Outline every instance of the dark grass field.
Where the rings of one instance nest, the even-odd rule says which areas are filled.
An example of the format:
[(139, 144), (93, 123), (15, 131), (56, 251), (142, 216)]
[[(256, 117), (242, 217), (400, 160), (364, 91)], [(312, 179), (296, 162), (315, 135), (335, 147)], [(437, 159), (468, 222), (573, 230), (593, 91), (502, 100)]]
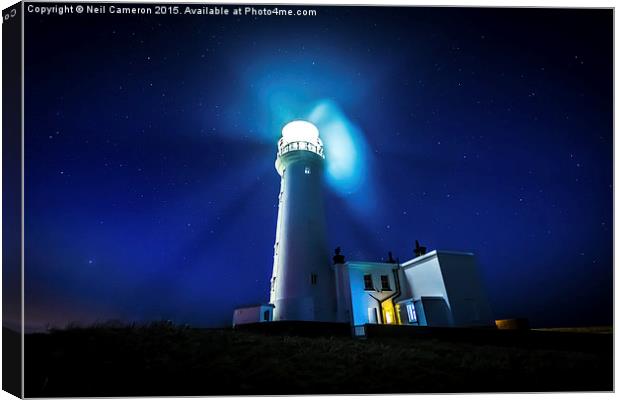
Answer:
[[(502, 332), (487, 333), (477, 338), (476, 334), (422, 335), (360, 339), (345, 337), (308, 337), (223, 330), (191, 329), (160, 323), (147, 326), (103, 326), (57, 330), (47, 333), (25, 335), (25, 393), (27, 397), (80, 396), (231, 395), (254, 394), (335, 394), (454, 392), (613, 391), (613, 337), (611, 333), (567, 332), (525, 332), (501, 336)], [(484, 335), (496, 335), (489, 345)]]

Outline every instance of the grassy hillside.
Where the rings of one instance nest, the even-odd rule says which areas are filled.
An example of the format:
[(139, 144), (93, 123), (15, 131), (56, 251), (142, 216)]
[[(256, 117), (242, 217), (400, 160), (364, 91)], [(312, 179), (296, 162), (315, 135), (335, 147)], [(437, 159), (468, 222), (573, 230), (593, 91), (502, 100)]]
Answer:
[[(164, 323), (141, 327), (110, 327), (76, 328), (26, 336), (26, 396), (207, 395), (230, 394), (286, 394), (436, 392), (612, 390), (612, 334), (574, 335), (575, 344), (563, 349), (516, 345), (491, 345), (462, 341), (440, 340), (432, 336), (411, 338), (354, 339), (346, 337), (306, 337), (266, 335), (228, 330), (209, 330), (175, 327)], [(594, 337), (609, 342), (601, 346), (578, 346)], [(556, 332), (551, 335), (568, 335)]]

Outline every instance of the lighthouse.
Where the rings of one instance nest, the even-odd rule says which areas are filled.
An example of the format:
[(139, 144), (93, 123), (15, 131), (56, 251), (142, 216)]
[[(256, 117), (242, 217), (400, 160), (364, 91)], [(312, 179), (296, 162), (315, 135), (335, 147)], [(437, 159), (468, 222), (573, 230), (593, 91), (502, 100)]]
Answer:
[[(363, 261), (346, 261), (338, 247), (332, 264), (327, 246), (323, 193), (323, 171), (325, 156), (318, 128), (310, 122), (297, 120), (284, 125), (278, 144), (275, 167), (281, 178), (269, 304), (261, 304), (236, 308), (233, 315), (233, 327), (273, 321), (309, 321), (350, 323), (356, 336), (366, 336), (366, 325), (373, 324), (453, 327), (496, 326), (478, 269), (474, 254), (466, 252), (439, 250), (429, 252), (416, 241), (414, 258), (402, 263), (392, 257), (391, 251), (387, 262)], [(287, 328), (291, 324), (272, 325)]]
[(336, 321), (335, 279), (327, 247), (323, 192), (323, 177), (324, 151), (318, 128), (308, 121), (296, 120), (284, 126), (278, 144), (275, 167), (282, 180), (280, 186), (273, 269), (270, 293), (270, 303), (274, 305), (273, 320), (324, 321)]

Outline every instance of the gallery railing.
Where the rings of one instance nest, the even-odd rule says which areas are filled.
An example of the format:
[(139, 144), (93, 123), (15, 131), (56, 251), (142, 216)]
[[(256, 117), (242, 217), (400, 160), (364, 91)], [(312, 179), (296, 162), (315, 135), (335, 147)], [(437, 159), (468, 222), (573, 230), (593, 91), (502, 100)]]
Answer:
[(323, 146), (320, 144), (316, 144), (305, 141), (287, 142), (281, 139), (278, 146), (278, 156), (281, 156), (289, 152), (293, 151), (304, 150), (312, 152), (319, 155), (323, 158), (325, 158), (323, 150)]

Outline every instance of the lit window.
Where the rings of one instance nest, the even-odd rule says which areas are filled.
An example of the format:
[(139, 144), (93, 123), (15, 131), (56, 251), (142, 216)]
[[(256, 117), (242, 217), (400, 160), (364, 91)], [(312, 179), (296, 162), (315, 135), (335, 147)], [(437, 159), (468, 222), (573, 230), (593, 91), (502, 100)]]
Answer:
[(417, 321), (417, 318), (414, 305), (412, 303), (408, 303), (406, 306), (408, 317), (409, 322), (412, 323)]
[(372, 280), (372, 275), (368, 274), (366, 275), (364, 275), (364, 285), (365, 289), (363, 290), (374, 290), (374, 288)]
[(311, 175), (311, 171), (310, 167), (305, 167), (305, 174), (309, 175), (310, 173)]
[(382, 290), (391, 290), (389, 282), (389, 279), (387, 275), (381, 275), (381, 280)]

